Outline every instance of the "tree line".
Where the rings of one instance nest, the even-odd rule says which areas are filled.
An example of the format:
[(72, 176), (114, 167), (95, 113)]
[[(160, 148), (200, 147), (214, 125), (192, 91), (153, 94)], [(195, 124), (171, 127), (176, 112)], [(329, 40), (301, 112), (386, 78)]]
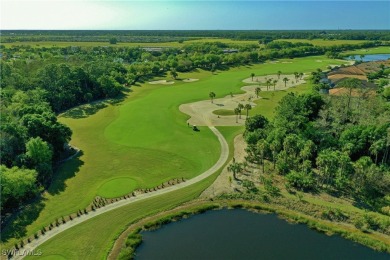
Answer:
[(273, 31), (267, 30), (163, 30), (139, 30), (135, 31), (127, 30), (114, 30), (116, 31), (104, 30), (89, 31), (81, 30), (58, 31), (52, 30), (33, 30), (29, 31), (21, 30), (2, 30), (2, 42), (14, 42), (19, 41), (21, 42), (32, 41), (103, 41), (108, 42), (108, 39), (115, 37), (120, 41), (125, 42), (161, 42), (185, 40), (206, 37), (212, 37), (242, 40), (257, 40), (263, 43), (278, 39), (311, 39), (342, 40), (373, 40), (390, 41), (390, 34), (388, 30), (291, 30), (277, 30)]
[[(56, 114), (78, 105), (101, 99), (117, 97), (134, 83), (144, 81), (155, 76), (164, 76), (167, 72), (174, 78), (180, 77), (180, 72), (190, 71), (199, 68), (212, 71), (250, 63), (262, 62), (268, 59), (314, 55), (324, 53), (325, 49), (307, 44), (273, 43), (261, 49), (255, 45), (244, 46), (219, 43), (192, 43), (180, 48), (168, 48), (153, 53), (142, 48), (90, 47), (55, 47), (51, 48), (23, 46), (1, 47), (1, 74), (1, 140), (0, 145), (3, 170), (1, 174), (5, 181), (2, 182), (2, 213), (10, 212), (49, 184), (53, 176), (53, 165), (60, 159), (71, 136), (71, 130), (57, 121)], [(21, 176), (20, 172), (28, 173), (33, 182), (17, 188), (11, 188), (13, 184), (24, 185), (17, 179)], [(224, 49), (236, 48), (238, 53), (225, 53)], [(348, 45), (341, 48), (359, 48), (364, 45)]]
[[(246, 121), (246, 130), (244, 135), (248, 144), (248, 161), (262, 165), (263, 173), (265, 162), (269, 162), (271, 170), (285, 177), (287, 189), (292, 188), (306, 192), (323, 190), (341, 195), (354, 197), (377, 210), (389, 204), (390, 182), (390, 107), (381, 96), (351, 95), (351, 93), (344, 96), (322, 96), (314, 92), (309, 94), (297, 95), (290, 93), (283, 97), (276, 110), (275, 118), (271, 121), (260, 115), (253, 116)], [(345, 84), (359, 92), (358, 81), (353, 84)]]

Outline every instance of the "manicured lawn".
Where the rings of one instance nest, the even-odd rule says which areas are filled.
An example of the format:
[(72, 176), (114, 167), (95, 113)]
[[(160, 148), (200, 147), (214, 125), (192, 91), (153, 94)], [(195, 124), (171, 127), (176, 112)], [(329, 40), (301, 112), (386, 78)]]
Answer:
[[(73, 134), (71, 144), (81, 149), (83, 154), (63, 164), (57, 171), (53, 183), (45, 195), (43, 200), (33, 205), (31, 210), (14, 220), (2, 233), (3, 240), (11, 237), (4, 246), (11, 246), (20, 239), (11, 239), (31, 235), (57, 218), (68, 215), (86, 207), (96, 195), (115, 196), (122, 195), (138, 188), (146, 188), (156, 186), (172, 178), (192, 178), (212, 166), (219, 157), (220, 147), (217, 139), (207, 127), (199, 127), (201, 132), (193, 132), (186, 124), (187, 117), (178, 110), (179, 104), (208, 99), (209, 91), (214, 91), (218, 97), (227, 96), (230, 92), (237, 93), (244, 84), (242, 80), (249, 77), (252, 72), (258, 75), (276, 74), (279, 69), (286, 74), (297, 72), (310, 73), (319, 67), (323, 69), (330, 64), (340, 64), (341, 61), (328, 59), (322, 56), (283, 60), (278, 63), (259, 64), (239, 67), (213, 74), (205, 71), (189, 73), (179, 73), (179, 78), (199, 78), (198, 82), (188, 83), (177, 81), (172, 85), (155, 85), (145, 84), (134, 86), (126, 99), (119, 104), (98, 104), (72, 110), (60, 117), (61, 121), (71, 127)], [(276, 92), (273, 99), (262, 99), (258, 101), (259, 106), (252, 110), (251, 114), (258, 112), (270, 115), (283, 93)], [(113, 219), (107, 218), (108, 223), (114, 222), (111, 228), (118, 230)], [(118, 187), (117, 177), (127, 181)], [(95, 235), (89, 232), (84, 239), (90, 239)], [(162, 203), (161, 208), (165, 205), (163, 199), (155, 201)], [(146, 208), (143, 214), (147, 214), (152, 208)], [(261, 94), (267, 97), (271, 92)], [(62, 239), (61, 243), (69, 243)], [(182, 201), (180, 197), (175, 202)]]
[(298, 94), (310, 93), (311, 91), (311, 87), (309, 83), (307, 83), (294, 87), (292, 87), (286, 90), (281, 90), (273, 92), (274, 91), (264, 92), (266, 91), (260, 92), (259, 96), (262, 98), (258, 100), (253, 101), (258, 105), (254, 107), (249, 112), (250, 115), (260, 114), (268, 118), (268, 119), (272, 119), (274, 116), (275, 109), (277, 106), (279, 102), (287, 93), (292, 92)]
[[(199, 196), (201, 192), (211, 184), (217, 175), (214, 175), (198, 183), (183, 189), (125, 206), (98, 216), (63, 232), (36, 249), (43, 253), (43, 256), (53, 256), (53, 259), (58, 259), (57, 256), (61, 256), (65, 259), (102, 259), (106, 257), (115, 239), (131, 223), (149, 215), (155, 214), (160, 211), (170, 209), (180, 204), (193, 199)], [(26, 257), (29, 259), (34, 257)]]
[(345, 44), (358, 44), (363, 43), (368, 41), (362, 40), (333, 40), (315, 39), (311, 40), (305, 39), (281, 39), (276, 41), (286, 41), (294, 43), (298, 42), (309, 43), (319, 46), (329, 46)]
[(224, 116), (235, 115), (234, 111), (233, 110), (223, 109), (217, 109), (219, 110), (215, 110), (214, 109), (213, 114)]
[(129, 189), (133, 189), (137, 186), (137, 182), (134, 179), (126, 177), (120, 177), (110, 180), (106, 181), (97, 191), (97, 195), (98, 195), (105, 198), (113, 198), (121, 196), (124, 194), (128, 193)]
[(363, 55), (374, 54), (386, 54), (390, 53), (390, 46), (383, 46), (379, 47), (366, 49), (361, 49), (353, 51), (349, 51), (342, 54), (348, 56), (350, 55), (365, 54)]
[(119, 42), (116, 44), (109, 44), (107, 40), (107, 42), (69, 42), (51, 41), (29, 42), (23, 42), (3, 43), (1, 44), (8, 48), (14, 46), (30, 46), (34, 48), (40, 48), (44, 47), (48, 48), (55, 47), (66, 47), (70, 46), (89, 47), (107, 46), (114, 47), (175, 47), (177, 48), (182, 47), (187, 44), (195, 43), (216, 42), (220, 42), (228, 44), (235, 44), (240, 45), (253, 44), (258, 45), (257, 41), (234, 40), (222, 38), (202, 38), (200, 39), (184, 41), (182, 44), (177, 41), (171, 42), (159, 42), (153, 43), (133, 42)]
[[(137, 46), (146, 47), (181, 47), (187, 44), (196, 43), (215, 42), (219, 42), (228, 44), (247, 45), (251, 44), (258, 45), (258, 41), (252, 40), (235, 40), (223, 38), (199, 38), (201, 39), (189, 40), (185, 41), (182, 43), (177, 42), (179, 41), (167, 42), (146, 43), (140, 42), (119, 42), (116, 44), (109, 44), (107, 40), (107, 42), (71, 42), (51, 41), (29, 42), (24, 42), (2, 43), (5, 47), (19, 46), (22, 45), (28, 45), (35, 48), (39, 48), (44, 47), (48, 48), (53, 47), (66, 47), (70, 46), (91, 47), (103, 46), (120, 47), (139, 47)], [(314, 45), (321, 46), (329, 46), (345, 44), (357, 44), (362, 43), (368, 41), (360, 40), (331, 40), (315, 39), (311, 40), (303, 39), (280, 39), (279, 41), (287, 41), (295, 43), (300, 42), (310, 43)]]
[[(115, 239), (129, 224), (146, 216), (154, 214), (160, 211), (172, 208), (180, 204), (193, 199), (199, 196), (203, 190), (207, 188), (215, 179), (219, 175), (219, 170), (217, 173), (202, 181), (186, 188), (130, 205), (114, 210), (98, 216), (82, 224), (76, 226), (58, 235), (41, 246), (38, 249), (42, 251), (44, 256), (52, 256), (56, 260), (58, 255), (66, 259), (98, 259), (105, 258), (109, 251)], [(218, 127), (218, 129), (225, 137), (229, 145), (229, 149), (230, 153), (229, 160), (231, 159), (233, 150), (233, 140), (235, 136), (243, 131), (243, 127)]]

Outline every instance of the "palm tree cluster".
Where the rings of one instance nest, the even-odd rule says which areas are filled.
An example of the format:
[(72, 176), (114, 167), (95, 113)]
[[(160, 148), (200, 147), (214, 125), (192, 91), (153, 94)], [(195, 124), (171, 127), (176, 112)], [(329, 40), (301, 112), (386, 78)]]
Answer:
[(249, 110), (253, 109), (252, 108), (252, 106), (248, 103), (244, 105), (240, 103), (239, 103), (237, 107), (234, 110), (234, 112), (236, 116), (236, 123), (238, 123), (238, 119), (241, 119), (241, 112), (244, 108), (246, 111), (246, 118), (250, 117), (249, 116)]

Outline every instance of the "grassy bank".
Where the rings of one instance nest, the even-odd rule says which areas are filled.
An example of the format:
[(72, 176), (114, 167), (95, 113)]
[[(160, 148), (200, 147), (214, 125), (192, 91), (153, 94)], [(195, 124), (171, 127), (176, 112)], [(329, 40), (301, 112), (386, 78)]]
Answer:
[(180, 48), (187, 44), (198, 43), (208, 43), (219, 42), (227, 44), (243, 45), (247, 45), (252, 44), (258, 45), (258, 41), (250, 40), (252, 41), (238, 40), (234, 40), (222, 38), (200, 38), (202, 39), (188, 40), (181, 43), (177, 41), (167, 42), (119, 42), (116, 44), (111, 44), (107, 41), (108, 42), (71, 42), (51, 41), (29, 42), (22, 42), (2, 43), (3, 47), (10, 48), (14, 46), (29, 46), (35, 48), (40, 48), (44, 47), (46, 48), (75, 46), (80, 47), (97, 47), (108, 46), (116, 48), (119, 47), (159, 47), (170, 48), (168, 47), (176, 48)]
[(300, 42), (304, 43), (308, 43), (312, 44), (316, 46), (325, 46), (325, 47), (338, 45), (347, 44), (355, 45), (356, 44), (360, 44), (368, 41), (363, 40), (334, 40), (314, 39), (310, 40), (308, 39), (281, 39), (276, 41), (285, 41), (295, 43)]
[(197, 205), (191, 205), (171, 210), (162, 215), (148, 219), (148, 221), (136, 224), (132, 226), (127, 239), (122, 245), (119, 255), (113, 254), (111, 259), (117, 257), (120, 259), (128, 259), (134, 257), (136, 248), (142, 243), (142, 237), (139, 233), (143, 230), (149, 230), (158, 228), (164, 225), (181, 219), (188, 216), (202, 213), (208, 210), (226, 208), (241, 208), (262, 213), (274, 213), (290, 222), (305, 224), (312, 229), (328, 235), (339, 235), (345, 238), (364, 245), (379, 251), (390, 253), (390, 241), (382, 240), (371, 234), (365, 233), (353, 227), (341, 224), (323, 220), (294, 211), (282, 208), (280, 205), (274, 205), (260, 202), (236, 200), (214, 200), (213, 202), (207, 201), (198, 202)]
[(390, 54), (390, 46), (383, 46), (379, 47), (366, 49), (362, 49), (351, 51), (349, 51), (342, 54), (346, 56), (354, 55), (358, 55), (362, 54), (366, 55), (373, 54)]

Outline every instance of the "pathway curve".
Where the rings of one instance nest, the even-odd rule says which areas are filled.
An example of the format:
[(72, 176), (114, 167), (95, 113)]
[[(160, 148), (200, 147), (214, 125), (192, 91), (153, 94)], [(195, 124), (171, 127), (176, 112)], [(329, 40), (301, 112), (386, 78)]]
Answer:
[[(256, 88), (260, 88), (261, 92), (270, 91), (279, 91), (288, 89), (302, 84), (306, 82), (304, 79), (297, 80), (293, 74), (284, 74), (280, 76), (280, 81), (278, 75), (257, 76), (257, 77), (245, 79), (242, 81), (245, 83), (252, 84), (241, 87), (241, 89), (245, 93), (230, 95), (212, 100), (213, 102), (209, 100), (195, 101), (197, 102), (183, 104), (178, 107), (180, 111), (190, 116), (188, 123), (192, 125), (203, 126), (231, 126), (244, 125), (246, 120), (245, 111), (242, 111), (242, 116), (237, 119), (235, 115), (227, 116), (219, 116), (213, 113), (213, 111), (221, 109), (228, 110), (234, 110), (240, 102), (242, 105), (249, 104), (253, 107), (257, 105), (253, 101), (261, 98), (256, 96)], [(263, 85), (266, 79), (272, 80), (276, 80), (275, 89), (273, 85), (268, 88)], [(289, 81), (285, 84), (282, 79), (286, 77)]]
[(15, 256), (11, 259), (23, 259), (25, 255), (31, 252), (39, 246), (62, 232), (88, 220), (92, 218), (110, 211), (133, 203), (139, 201), (154, 197), (174, 191), (187, 187), (200, 181), (210, 176), (218, 170), (224, 165), (228, 158), (229, 154), (229, 148), (227, 143), (225, 139), (221, 133), (214, 127), (210, 126), (210, 130), (216, 135), (220, 143), (221, 147), (221, 153), (219, 158), (217, 162), (210, 168), (201, 174), (189, 180), (176, 185), (152, 192), (139, 195), (126, 199), (118, 201), (101, 208), (99, 208), (94, 211), (88, 212), (88, 214), (82, 215), (57, 227), (56, 227), (30, 242), (30, 243), (24, 246), (23, 250), (19, 250)]

